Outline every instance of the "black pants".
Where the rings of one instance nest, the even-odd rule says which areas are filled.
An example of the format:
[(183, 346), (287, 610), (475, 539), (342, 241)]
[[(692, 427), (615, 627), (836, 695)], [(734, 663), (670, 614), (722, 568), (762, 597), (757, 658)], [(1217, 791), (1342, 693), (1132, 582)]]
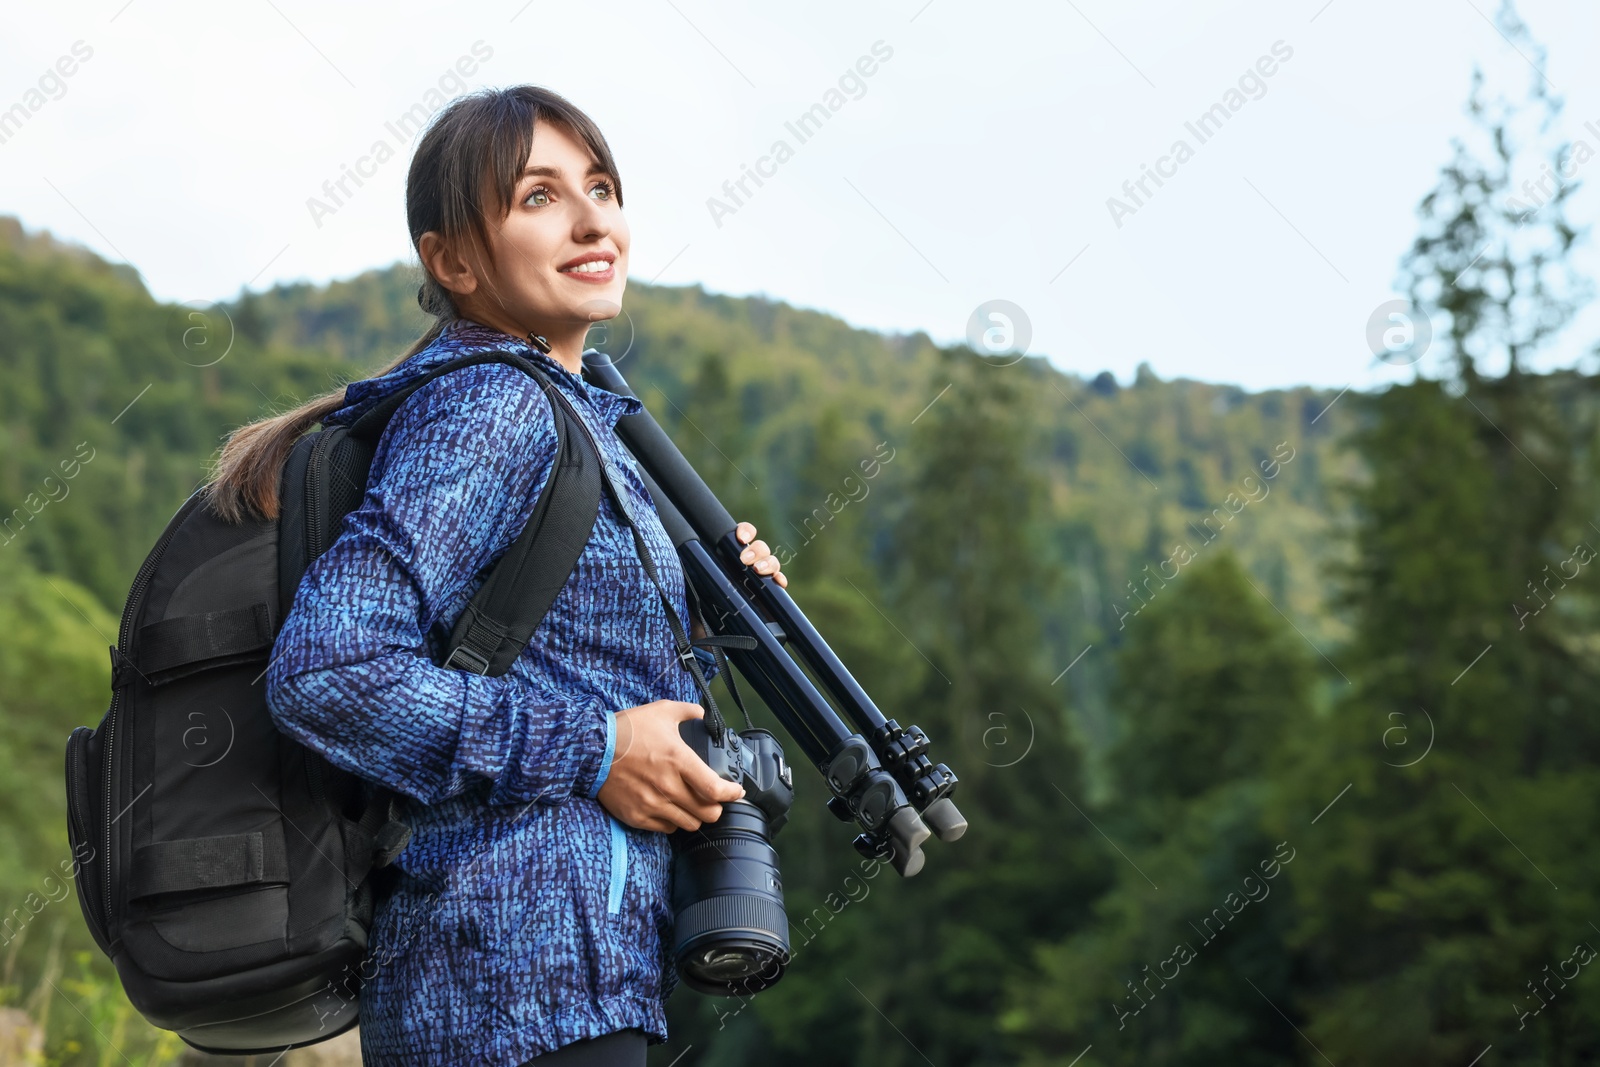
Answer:
[(644, 1067), (646, 1062), (647, 1036), (641, 1029), (627, 1029), (592, 1039), (581, 1040), (536, 1057), (523, 1067), (630, 1067)]

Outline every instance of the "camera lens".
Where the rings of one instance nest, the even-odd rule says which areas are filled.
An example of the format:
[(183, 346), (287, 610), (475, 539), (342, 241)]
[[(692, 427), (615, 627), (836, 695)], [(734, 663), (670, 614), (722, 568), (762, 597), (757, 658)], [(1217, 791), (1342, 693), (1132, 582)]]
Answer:
[(774, 985), (781, 977), (790, 957), (781, 881), (765, 812), (744, 800), (725, 804), (719, 820), (691, 834), (675, 833), (674, 882), (675, 937), (674, 959), (683, 981), (699, 992), (722, 996), (748, 996)]

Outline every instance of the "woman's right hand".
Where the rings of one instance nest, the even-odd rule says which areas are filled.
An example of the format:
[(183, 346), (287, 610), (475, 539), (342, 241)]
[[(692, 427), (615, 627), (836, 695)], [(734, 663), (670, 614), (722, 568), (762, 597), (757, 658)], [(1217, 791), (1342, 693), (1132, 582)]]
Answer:
[(610, 771), (597, 797), (604, 809), (625, 824), (638, 829), (667, 832), (680, 828), (691, 832), (720, 818), (722, 803), (739, 799), (745, 794), (741, 785), (721, 778), (681, 739), (678, 723), (703, 717), (704, 711), (699, 704), (661, 700), (615, 712), (615, 747)]

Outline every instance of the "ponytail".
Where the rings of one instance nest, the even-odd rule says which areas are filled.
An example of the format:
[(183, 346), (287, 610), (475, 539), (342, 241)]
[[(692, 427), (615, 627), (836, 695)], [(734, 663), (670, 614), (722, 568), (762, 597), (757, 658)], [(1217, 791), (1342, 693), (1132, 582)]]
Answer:
[[(227, 522), (238, 523), (252, 516), (263, 519), (276, 519), (280, 512), (279, 485), (284, 464), (299, 437), (344, 405), (346, 389), (342, 386), (283, 413), (240, 426), (230, 433), (215, 459), (212, 482), (206, 487), (212, 509)], [(378, 373), (388, 373), (433, 342), (453, 316), (441, 316), (406, 352)]]
[(308, 429), (342, 405), (345, 390), (325, 394), (290, 411), (241, 426), (229, 435), (215, 462), (213, 480), (207, 490), (213, 510), (228, 522), (239, 523), (251, 514), (266, 519), (276, 519), (279, 513), (279, 479), (284, 464), (296, 440)]

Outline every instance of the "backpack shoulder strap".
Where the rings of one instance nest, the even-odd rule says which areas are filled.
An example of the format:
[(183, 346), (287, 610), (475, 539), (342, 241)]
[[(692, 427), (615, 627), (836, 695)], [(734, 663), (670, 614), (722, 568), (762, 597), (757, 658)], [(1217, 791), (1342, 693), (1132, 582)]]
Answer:
[(536, 371), (551, 403), (559, 439), (556, 459), (528, 523), (457, 620), (446, 647), (443, 665), (490, 675), (500, 675), (509, 670), (538, 627), (573, 570), (590, 537), (597, 518), (602, 487), (601, 462), (587, 436), (574, 422), (579, 418), (554, 384)]
[(491, 362), (506, 363), (530, 375), (544, 390), (552, 408), (557, 436), (556, 458), (528, 522), (459, 617), (445, 644), (440, 665), (494, 676), (507, 672), (530, 640), (570, 575), (590, 537), (598, 514), (602, 486), (600, 460), (587, 435), (572, 424), (579, 416), (571, 410), (564, 395), (535, 363), (521, 356), (502, 352), (460, 357), (435, 369), (422, 379), (388, 397), (360, 417), (350, 428), (350, 435), (375, 440), (396, 411), (416, 389), (442, 375), (467, 366)]
[(349, 425), (349, 433), (352, 437), (375, 444), (382, 435), (394, 414), (419, 389), (445, 375), (471, 366), (494, 363), (504, 364), (517, 368), (542, 383), (546, 382), (543, 372), (530, 360), (513, 352), (486, 352), (457, 357), (430, 370), (423, 375), (380, 400)]
[[(533, 361), (509, 352), (459, 356), (384, 399), (350, 425), (348, 435), (372, 450), (394, 414), (417, 389), (441, 376), (464, 367), (487, 363), (505, 363), (525, 372), (539, 384), (550, 401), (557, 437), (556, 456), (530, 519), (461, 614), (446, 643), (440, 665), (490, 675), (500, 675), (509, 670), (538, 627), (581, 556), (597, 519), (602, 482), (601, 460), (587, 436), (574, 423), (578, 418), (561, 392)], [(395, 793), (381, 786), (369, 792), (359, 826), (371, 839), (371, 865), (385, 868), (405, 849), (411, 837), (410, 827), (399, 818)]]

